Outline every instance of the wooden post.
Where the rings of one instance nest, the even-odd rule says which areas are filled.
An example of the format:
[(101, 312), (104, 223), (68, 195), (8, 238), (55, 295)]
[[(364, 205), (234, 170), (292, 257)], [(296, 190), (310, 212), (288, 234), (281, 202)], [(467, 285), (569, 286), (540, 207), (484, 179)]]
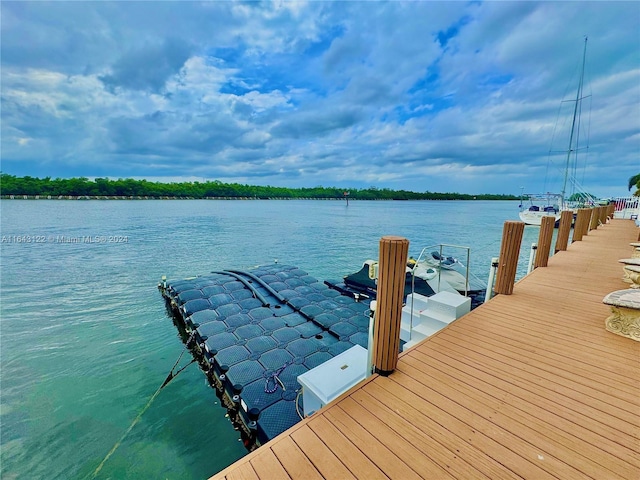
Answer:
[(555, 217), (551, 216), (544, 216), (541, 220), (540, 232), (539, 233), (538, 247), (535, 260), (534, 268), (543, 267), (547, 267), (549, 257), (551, 244), (555, 222)]
[(615, 204), (611, 203), (608, 206), (608, 216), (612, 219), (614, 218), (615, 208)]
[(590, 216), (591, 214), (591, 209), (587, 208), (583, 208), (578, 210), (576, 221), (574, 227), (574, 231), (572, 239), (572, 243), (577, 241), (581, 241), (583, 236), (586, 234), (589, 227)]
[(593, 228), (593, 229), (597, 229), (600, 225), (601, 213), (601, 207), (597, 206), (598, 207), (594, 207), (594, 211), (593, 215), (595, 215), (595, 225)]
[(607, 207), (605, 206), (601, 206), (599, 207), (600, 215), (599, 219), (601, 224), (604, 225), (606, 224), (607, 214)]
[(516, 221), (507, 221), (504, 223), (502, 240), (499, 258), (499, 262), (496, 282), (494, 290), (496, 294), (504, 294), (508, 295), (512, 294), (521, 244), (524, 230), (524, 223)]
[(567, 248), (570, 230), (573, 219), (573, 212), (570, 210), (565, 210), (561, 212), (560, 225), (559, 223), (558, 234), (556, 240), (555, 249), (555, 253), (558, 253), (560, 251), (565, 251)]
[(396, 368), (398, 359), (400, 335), (400, 325), (405, 283), (409, 241), (403, 237), (391, 236), (381, 237), (380, 243), (377, 297), (377, 304), (376, 308), (373, 347), (373, 364), (377, 373), (387, 376)]
[(592, 230), (597, 229), (599, 216), (597, 208), (591, 208), (591, 213), (589, 227), (588, 231)]

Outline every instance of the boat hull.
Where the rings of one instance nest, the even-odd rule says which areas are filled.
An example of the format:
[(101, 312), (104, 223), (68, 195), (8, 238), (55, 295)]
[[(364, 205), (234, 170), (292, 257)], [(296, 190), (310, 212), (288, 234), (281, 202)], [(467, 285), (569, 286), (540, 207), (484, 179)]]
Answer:
[(526, 210), (519, 213), (520, 218), (525, 224), (529, 225), (533, 225), (540, 226), (543, 218), (547, 216), (553, 216), (556, 222), (558, 222), (561, 216), (560, 213), (550, 214), (550, 212), (538, 211), (532, 211)]

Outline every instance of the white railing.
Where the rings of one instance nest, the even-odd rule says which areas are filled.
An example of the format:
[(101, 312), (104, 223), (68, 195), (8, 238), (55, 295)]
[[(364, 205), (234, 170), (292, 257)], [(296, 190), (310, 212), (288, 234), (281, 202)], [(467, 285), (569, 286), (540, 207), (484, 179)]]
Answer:
[(629, 219), (637, 219), (640, 212), (640, 197), (632, 196), (634, 197), (618, 197), (613, 200), (615, 205), (614, 218)]

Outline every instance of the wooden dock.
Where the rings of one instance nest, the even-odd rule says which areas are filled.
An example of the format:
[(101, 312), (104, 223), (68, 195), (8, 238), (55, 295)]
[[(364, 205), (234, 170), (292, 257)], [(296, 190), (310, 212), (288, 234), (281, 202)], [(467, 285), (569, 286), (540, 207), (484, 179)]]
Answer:
[(547, 267), (540, 268), (516, 284), (513, 295), (499, 295), (400, 356), (397, 370), (388, 377), (374, 376), (345, 393), (339, 399), (213, 477), (217, 479), (275, 479), (364, 478), (503, 479), (512, 478), (553, 479), (640, 479), (640, 343), (605, 331), (604, 321), (610, 310), (601, 300), (611, 291), (627, 288), (618, 259), (631, 256), (629, 242), (638, 241), (638, 229), (630, 220), (613, 220), (551, 258)]

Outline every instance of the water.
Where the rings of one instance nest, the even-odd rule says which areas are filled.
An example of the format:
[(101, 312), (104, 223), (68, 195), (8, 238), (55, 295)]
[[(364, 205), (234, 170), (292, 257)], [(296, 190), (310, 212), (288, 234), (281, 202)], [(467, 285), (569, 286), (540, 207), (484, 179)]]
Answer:
[[(89, 478), (164, 379), (183, 348), (156, 287), (162, 275), (184, 277), (224, 268), (240, 269), (275, 261), (296, 265), (320, 280), (338, 279), (357, 270), (365, 259), (377, 257), (380, 236), (399, 235), (410, 239), (410, 255), (417, 257), (422, 247), (440, 243), (472, 246), (471, 270), (486, 282), (491, 256), (498, 256), (503, 222), (517, 219), (517, 202), (374, 202), (352, 201), (348, 207), (341, 201), (1, 201), (0, 357), (1, 478)], [(99, 478), (142, 478), (203, 479), (220, 470), (247, 453), (197, 366), (191, 366), (165, 388), (100, 472)], [(537, 240), (538, 227), (526, 227), (519, 273), (523, 275), (530, 243)], [(464, 251), (444, 252), (464, 257)]]

